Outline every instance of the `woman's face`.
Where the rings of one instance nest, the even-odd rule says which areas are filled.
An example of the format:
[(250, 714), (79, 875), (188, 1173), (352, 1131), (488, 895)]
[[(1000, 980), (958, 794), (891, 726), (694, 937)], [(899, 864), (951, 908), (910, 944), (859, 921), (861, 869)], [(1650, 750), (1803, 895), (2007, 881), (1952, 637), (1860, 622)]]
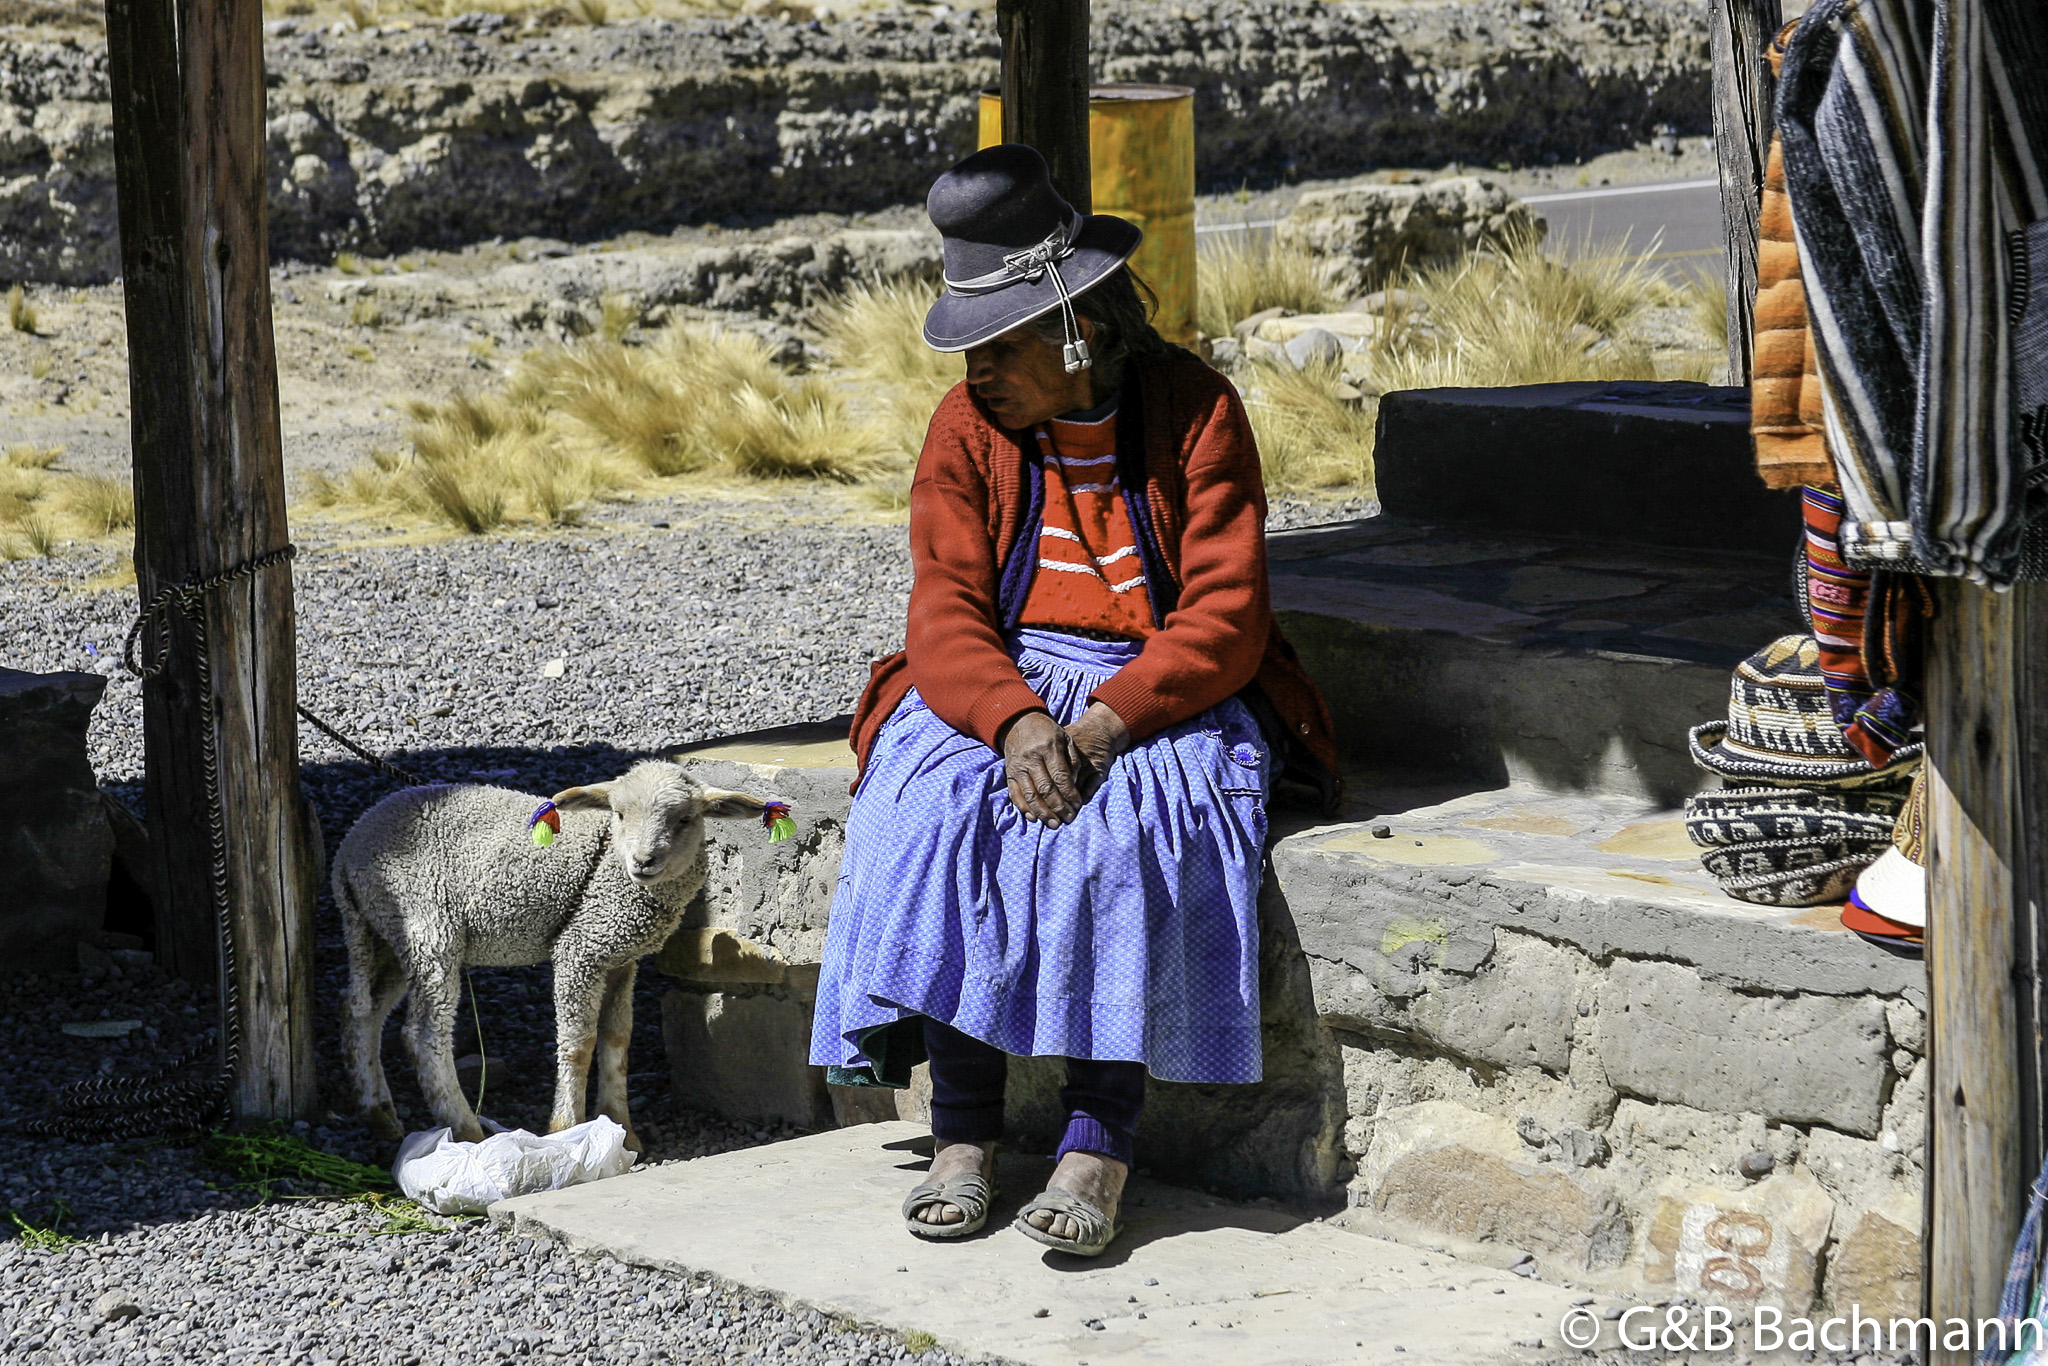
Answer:
[[(1027, 429), (1063, 413), (1088, 408), (1092, 405), (1091, 372), (1065, 373), (1061, 344), (1047, 340), (1034, 324), (1025, 324), (966, 352), (966, 381), (1002, 426), (1015, 430)], [(1083, 337), (1093, 342), (1096, 327), (1091, 319), (1081, 318), (1079, 324)]]

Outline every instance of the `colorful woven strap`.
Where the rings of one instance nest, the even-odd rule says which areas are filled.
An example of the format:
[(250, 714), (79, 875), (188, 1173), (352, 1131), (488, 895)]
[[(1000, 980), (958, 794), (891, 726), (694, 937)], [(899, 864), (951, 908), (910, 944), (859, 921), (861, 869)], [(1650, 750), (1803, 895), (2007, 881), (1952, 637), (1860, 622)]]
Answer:
[(1802, 490), (1805, 527), (1805, 571), (1808, 606), (1832, 713), (1848, 742), (1874, 767), (1883, 767), (1909, 742), (1920, 713), (1919, 697), (1901, 679), (1890, 687), (1878, 688), (1872, 681), (1867, 645), (1883, 645), (1887, 634), (1880, 618), (1875, 640), (1869, 639), (1872, 613), (1886, 611), (1891, 595), (1873, 588), (1873, 573), (1850, 568), (1842, 555), (1840, 529), (1846, 507), (1840, 495), (1810, 486)]

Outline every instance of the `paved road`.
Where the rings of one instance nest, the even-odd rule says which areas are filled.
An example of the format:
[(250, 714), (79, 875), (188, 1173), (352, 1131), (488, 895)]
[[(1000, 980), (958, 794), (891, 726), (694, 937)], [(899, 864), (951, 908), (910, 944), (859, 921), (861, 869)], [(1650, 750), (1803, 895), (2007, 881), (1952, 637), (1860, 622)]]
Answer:
[[(1524, 196), (1549, 222), (1548, 241), (1573, 256), (1621, 251), (1641, 251), (1655, 243), (1654, 257), (1672, 272), (1719, 272), (1722, 268), (1722, 229), (1717, 183), (1710, 178), (1542, 192)], [(1268, 232), (1278, 218), (1259, 218), (1231, 223), (1225, 216), (1228, 210), (1219, 205), (1213, 221), (1198, 223), (1198, 234), (1241, 231)]]
[(1718, 183), (1710, 178), (1658, 183), (1542, 193), (1525, 197), (1549, 222), (1548, 240), (1572, 255), (1643, 250), (1655, 243), (1654, 259), (1667, 264), (1667, 269), (1719, 273), (1723, 265), (1723, 238)]

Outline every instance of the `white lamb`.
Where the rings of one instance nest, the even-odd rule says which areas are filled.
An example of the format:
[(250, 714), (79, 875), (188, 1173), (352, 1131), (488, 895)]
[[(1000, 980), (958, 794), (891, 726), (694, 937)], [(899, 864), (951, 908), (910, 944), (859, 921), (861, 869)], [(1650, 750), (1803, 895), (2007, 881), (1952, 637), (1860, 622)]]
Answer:
[(371, 1131), (389, 1142), (403, 1137), (380, 1056), (383, 1023), (402, 996), (411, 994), (404, 1035), (432, 1114), (460, 1141), (479, 1141), (484, 1133), (456, 1078), (452, 1037), (464, 966), (527, 966), (553, 957), (557, 1029), (557, 1077), (550, 1132), (581, 1123), (589, 1068), (599, 1040), (597, 1111), (627, 1128), (629, 1148), (642, 1150), (628, 1115), (626, 1055), (632, 1028), (632, 997), (638, 959), (666, 941), (707, 876), (703, 818), (759, 815), (767, 803), (748, 794), (705, 787), (677, 764), (644, 760), (613, 782), (569, 789), (553, 797), (562, 828), (550, 847), (536, 846), (527, 824), (540, 803), (529, 794), (481, 785), (425, 786), (398, 791), (364, 814), (348, 832), (333, 863), (332, 885), (345, 930), (351, 971), (343, 1050)]

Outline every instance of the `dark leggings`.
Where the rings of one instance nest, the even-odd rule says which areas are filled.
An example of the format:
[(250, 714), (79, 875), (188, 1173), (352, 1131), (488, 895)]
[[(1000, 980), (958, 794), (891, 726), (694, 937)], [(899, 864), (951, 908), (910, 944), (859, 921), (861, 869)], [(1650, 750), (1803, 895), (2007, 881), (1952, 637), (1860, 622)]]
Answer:
[[(994, 1141), (1002, 1137), (1008, 1054), (930, 1017), (924, 1018), (924, 1037), (930, 1058), (933, 1134), (941, 1143)], [(1057, 1156), (1076, 1150), (1095, 1153), (1131, 1165), (1135, 1131), (1144, 1099), (1145, 1069), (1142, 1063), (1069, 1058), (1061, 1099), (1069, 1119)]]

